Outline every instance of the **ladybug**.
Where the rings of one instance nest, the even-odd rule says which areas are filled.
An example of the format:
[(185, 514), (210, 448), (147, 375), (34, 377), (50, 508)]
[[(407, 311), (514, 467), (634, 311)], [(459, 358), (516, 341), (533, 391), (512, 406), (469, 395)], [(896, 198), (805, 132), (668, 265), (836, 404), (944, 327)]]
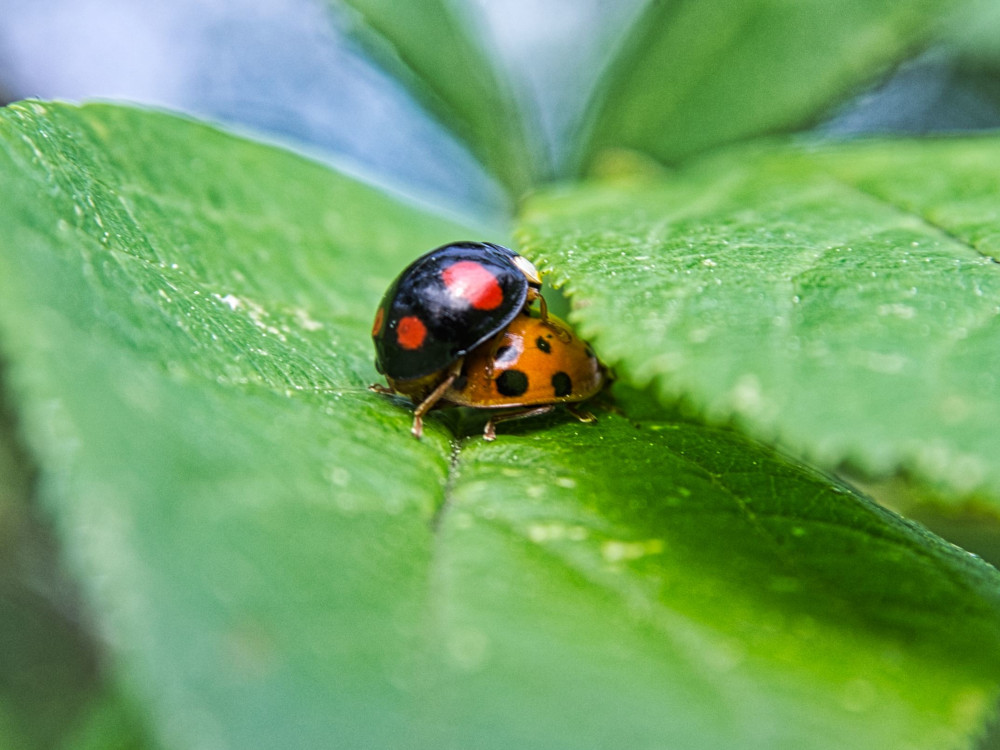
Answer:
[(492, 243), (463, 241), (441, 246), (423, 255), (408, 266), (389, 287), (377, 308), (372, 333), (376, 352), (375, 367), (385, 375), (390, 387), (372, 386), (375, 391), (404, 394), (418, 403), (412, 432), (419, 437), (422, 430), (422, 415), (434, 405), (457, 375), (466, 354), (501, 331), (537, 298), (543, 321), (548, 319), (547, 308), (540, 294), (541, 281), (538, 271), (531, 262), (509, 249)]
[(559, 404), (565, 404), (573, 415), (585, 422), (594, 422), (594, 416), (573, 406), (596, 395), (608, 381), (608, 371), (598, 360), (588, 343), (576, 337), (567, 324), (553, 315), (541, 320), (525, 310), (492, 340), (478, 347), (465, 357), (460, 370), (441, 395), (440, 402), (481, 409), (506, 409), (510, 410), (488, 420), (483, 437), (490, 442), (495, 439), (496, 422), (545, 414), (551, 411)]

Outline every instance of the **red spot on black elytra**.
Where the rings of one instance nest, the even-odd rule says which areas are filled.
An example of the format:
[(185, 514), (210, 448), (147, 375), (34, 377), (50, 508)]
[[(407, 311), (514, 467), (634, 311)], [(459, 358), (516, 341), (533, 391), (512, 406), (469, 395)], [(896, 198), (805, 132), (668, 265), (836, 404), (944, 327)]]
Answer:
[(500, 306), (503, 301), (503, 291), (497, 278), (488, 268), (475, 261), (458, 261), (442, 271), (442, 278), (450, 293), (457, 297), (464, 299), (474, 308), (480, 310), (491, 310)]
[(372, 329), (372, 337), (377, 336), (381, 329), (384, 319), (385, 311), (383, 307), (379, 307), (376, 314)]
[(406, 316), (399, 320), (396, 332), (397, 340), (400, 346), (405, 349), (412, 350), (420, 348), (426, 338), (427, 332), (426, 326), (418, 317), (412, 316)]

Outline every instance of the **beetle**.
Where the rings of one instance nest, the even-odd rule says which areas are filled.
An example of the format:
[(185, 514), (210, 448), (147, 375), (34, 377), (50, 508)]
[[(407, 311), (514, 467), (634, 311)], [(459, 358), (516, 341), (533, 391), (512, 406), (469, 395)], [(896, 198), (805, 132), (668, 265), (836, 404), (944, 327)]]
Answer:
[(506, 410), (489, 419), (484, 430), (484, 439), (495, 440), (495, 426), (497, 422), (546, 414), (562, 403), (582, 422), (594, 421), (593, 415), (577, 409), (575, 405), (598, 394), (609, 380), (607, 370), (597, 358), (589, 344), (576, 336), (565, 322), (551, 315), (545, 321), (524, 310), (492, 341), (479, 346), (465, 357), (460, 370), (441, 395), (440, 402), (479, 409)]
[(419, 437), (422, 431), (422, 416), (435, 404), (457, 375), (466, 354), (501, 331), (520, 313), (538, 299), (541, 321), (548, 321), (547, 307), (540, 293), (541, 281), (538, 271), (530, 261), (506, 247), (486, 242), (460, 241), (441, 246), (422, 255), (403, 270), (386, 291), (377, 309), (372, 329), (376, 369), (387, 378), (389, 388), (375, 384), (373, 391), (405, 394), (417, 403), (412, 432)]

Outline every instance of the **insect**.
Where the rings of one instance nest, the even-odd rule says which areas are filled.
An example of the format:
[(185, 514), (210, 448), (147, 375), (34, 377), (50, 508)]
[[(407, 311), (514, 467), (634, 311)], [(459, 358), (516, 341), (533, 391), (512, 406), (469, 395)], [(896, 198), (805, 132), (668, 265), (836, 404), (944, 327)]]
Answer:
[(594, 354), (589, 344), (575, 336), (566, 323), (551, 315), (545, 321), (525, 311), (519, 315), (497, 336), (472, 351), (465, 357), (460, 370), (441, 395), (441, 402), (482, 409), (507, 409), (503, 413), (488, 420), (484, 432), (485, 440), (494, 440), (496, 422), (545, 414), (553, 410), (557, 404), (565, 404), (573, 415), (585, 422), (594, 421), (594, 416), (573, 406), (597, 394), (607, 382), (607, 371)]
[(432, 250), (411, 263), (391, 284), (377, 308), (372, 333), (376, 353), (375, 368), (386, 377), (390, 387), (372, 386), (375, 391), (406, 394), (417, 403), (412, 433), (419, 437), (422, 431), (422, 417), (439, 399), (457, 375), (466, 354), (501, 331), (537, 298), (542, 321), (548, 321), (547, 308), (540, 294), (541, 281), (537, 270), (531, 262), (509, 249), (492, 243), (456, 242)]
[(372, 331), (376, 352), (376, 369), (394, 380), (411, 380), (424, 377), (440, 371), (507, 325), (524, 307), (540, 297), (541, 279), (532, 262), (506, 248), (492, 243), (457, 242), (431, 250), (409, 265), (388, 288), (377, 310)]

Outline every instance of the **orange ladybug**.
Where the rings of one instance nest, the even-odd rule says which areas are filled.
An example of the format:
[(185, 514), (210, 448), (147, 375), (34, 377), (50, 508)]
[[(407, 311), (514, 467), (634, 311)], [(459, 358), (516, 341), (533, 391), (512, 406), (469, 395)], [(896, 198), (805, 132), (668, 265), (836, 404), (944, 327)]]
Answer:
[(480, 409), (505, 409), (509, 410), (487, 421), (483, 437), (490, 441), (495, 439), (496, 422), (545, 414), (551, 411), (559, 404), (565, 404), (578, 419), (586, 422), (595, 421), (590, 413), (576, 410), (574, 405), (595, 396), (608, 381), (607, 372), (586, 342), (576, 337), (565, 322), (550, 314), (543, 320), (524, 310), (499, 334), (467, 354), (458, 373), (448, 377), (440, 402)]

